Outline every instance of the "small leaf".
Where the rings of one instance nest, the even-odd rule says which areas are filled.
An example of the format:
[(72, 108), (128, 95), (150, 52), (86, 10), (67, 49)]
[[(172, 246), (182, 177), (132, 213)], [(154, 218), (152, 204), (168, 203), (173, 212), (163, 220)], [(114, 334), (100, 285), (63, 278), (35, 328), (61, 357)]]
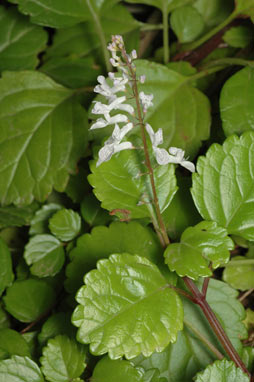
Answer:
[[(94, 188), (94, 192), (96, 196), (102, 203), (102, 207), (117, 214), (122, 218), (123, 215), (127, 219), (150, 217), (154, 215), (154, 208), (151, 202), (153, 196), (149, 176), (147, 169), (143, 163), (144, 159), (144, 154), (143, 150), (135, 150), (126, 150), (116, 154), (107, 162), (103, 163), (97, 167), (95, 161), (91, 162), (90, 166), (92, 174), (88, 175), (88, 181)], [(177, 189), (176, 184), (176, 180), (174, 174), (174, 165), (168, 165), (154, 167), (154, 174), (155, 184), (160, 208), (162, 212), (168, 206), (174, 195)], [(134, 144), (139, 147), (142, 144), (138, 138)]]
[(35, 214), (32, 220), (30, 225), (29, 234), (32, 235), (48, 233), (50, 232), (48, 226), (48, 221), (50, 218), (54, 213), (62, 208), (62, 206), (58, 204), (54, 203), (49, 203), (51, 204), (46, 204), (41, 207)]
[(14, 275), (12, 269), (12, 261), (11, 254), (8, 247), (2, 238), (0, 238), (0, 295), (2, 294), (6, 287), (10, 286), (14, 278)]
[(52, 234), (64, 241), (69, 241), (73, 239), (73, 238), (77, 236), (81, 228), (81, 219), (78, 213), (70, 209), (62, 209), (58, 211), (50, 218), (49, 223), (49, 228)]
[(35, 212), (38, 208), (38, 205), (35, 201), (31, 204), (23, 207), (13, 206), (0, 207), (0, 228), (15, 226), (20, 227), (18, 226), (28, 225), (31, 221), (33, 217)]
[(93, 382), (135, 382), (144, 382), (144, 370), (141, 368), (135, 368), (131, 362), (124, 360), (112, 360), (106, 356), (99, 361), (96, 365), (93, 372), (92, 379)]
[(0, 81), (0, 168), (1, 175), (0, 182), (0, 200), (2, 204), (30, 204), (34, 198), (40, 201), (44, 201), (53, 186), (59, 191), (63, 191), (68, 180), (68, 174), (74, 170), (77, 160), (84, 154), (86, 147), (87, 125), (86, 113), (71, 91), (57, 84), (44, 74), (33, 71), (25, 71), (23, 72), (5, 72)]
[[(224, 270), (223, 275), (223, 280), (233, 287), (242, 291), (254, 288), (254, 259), (249, 260), (242, 256), (235, 256), (227, 265)], [(252, 264), (248, 264), (251, 260)], [(238, 266), (238, 261), (240, 263)], [(246, 266), (245, 264), (246, 261)]]
[(101, 209), (100, 202), (91, 194), (86, 196), (85, 197), (82, 202), (80, 207), (81, 209), (81, 213), (84, 220), (91, 226), (105, 225), (110, 222), (112, 218), (107, 211), (102, 208)]
[(44, 382), (43, 376), (37, 364), (29, 358), (27, 357), (14, 356), (10, 359), (5, 360), (0, 362), (0, 382), (22, 382), (26, 381), (39, 382)]
[(27, 343), (24, 339), (21, 334), (14, 330), (10, 329), (3, 329), (1, 330), (0, 331), (0, 359), (10, 358), (13, 355), (26, 356), (30, 357), (31, 355), (30, 354), (29, 347)]
[(120, 253), (127, 252), (131, 254), (140, 253), (138, 254), (145, 257), (153, 262), (158, 263), (162, 257), (162, 249), (157, 237), (150, 227), (145, 227), (137, 222), (124, 223), (122, 222), (112, 222), (109, 227), (101, 226), (94, 228), (91, 233), (82, 235), (77, 241), (77, 245), (70, 253), (70, 258), (71, 262), (66, 266), (66, 274), (67, 278), (65, 282), (66, 289), (70, 292), (76, 292), (83, 284), (83, 277), (87, 272), (96, 267), (96, 262), (101, 259), (107, 257), (113, 253)]
[(86, 349), (83, 345), (79, 344), (74, 340), (69, 338), (65, 335), (61, 335), (49, 340), (47, 346), (43, 348), (42, 356), (40, 359), (42, 366), (42, 370), (47, 380), (51, 382), (67, 382), (71, 380), (80, 376), (84, 370), (86, 365), (85, 363)]
[[(249, 130), (254, 130), (254, 68), (246, 67), (236, 73), (227, 80), (223, 86), (220, 98), (220, 109), (223, 129), (226, 136), (229, 136), (235, 133), (240, 134)], [(239, 98), (239, 94), (243, 95)]]
[(71, 314), (67, 313), (60, 312), (55, 314), (54, 314), (47, 319), (43, 325), (41, 331), (38, 336), (38, 340), (41, 346), (45, 346), (48, 340), (58, 335), (63, 334), (68, 335), (71, 339), (71, 337), (75, 337), (76, 328), (71, 324)]
[(234, 248), (234, 242), (227, 236), (227, 232), (224, 228), (218, 227), (216, 223), (203, 221), (196, 225), (197, 226), (187, 228), (182, 235), (180, 243), (174, 243), (169, 245), (166, 249), (164, 254), (165, 260), (171, 271), (176, 271), (179, 276), (187, 276), (195, 280), (196, 280), (200, 277), (207, 277), (212, 275), (212, 271), (209, 267), (210, 261), (214, 270), (222, 264), (227, 263), (230, 257), (230, 252), (228, 252)]
[(192, 195), (196, 206), (204, 219), (215, 221), (219, 225), (227, 229), (228, 233), (237, 235), (249, 240), (254, 240), (254, 201), (253, 197), (254, 185), (253, 181), (254, 173), (254, 132), (246, 132), (239, 138), (236, 136), (232, 136), (227, 139), (222, 146), (214, 143), (208, 150), (205, 157), (199, 157), (197, 165), (197, 173), (193, 174), (193, 182)]
[(254, 15), (254, 0), (235, 0), (235, 9), (234, 13), (236, 16), (239, 15), (245, 15), (253, 17)]
[(5, 305), (7, 311), (18, 320), (22, 322), (31, 322), (37, 319), (41, 314), (45, 314), (52, 306), (56, 298), (55, 294), (54, 289), (45, 282), (41, 280), (33, 279), (26, 279), (28, 280), (14, 282), (12, 286), (7, 289), (7, 293), (3, 298)]
[(60, 271), (64, 263), (65, 259), (65, 255), (64, 250), (62, 244), (58, 239), (51, 235), (44, 234), (42, 235), (37, 235), (31, 238), (25, 248), (24, 257), (28, 265), (31, 266), (30, 270), (33, 275), (40, 277), (54, 276)]
[(10, 322), (7, 314), (4, 309), (3, 309), (1, 305), (0, 306), (0, 329), (2, 329), (9, 328), (10, 326)]
[(240, 48), (244, 48), (250, 44), (253, 40), (252, 31), (253, 30), (248, 27), (244, 26), (236, 26), (238, 27), (233, 27), (226, 31), (224, 35), (223, 36), (223, 40), (229, 45), (233, 47)]
[(168, 282), (153, 263), (143, 257), (126, 254), (118, 255), (114, 254), (107, 259), (97, 262), (97, 270), (90, 271), (85, 277), (86, 285), (79, 290), (76, 298), (79, 304), (74, 311), (72, 318), (73, 324), (79, 328), (77, 336), (78, 340), (83, 343), (90, 343), (90, 349), (93, 354), (100, 355), (108, 352), (111, 359), (115, 359), (125, 356), (128, 360), (141, 353), (148, 357), (155, 351), (161, 351), (171, 342), (176, 340), (177, 332), (182, 329), (183, 312), (180, 298), (173, 289), (169, 288)]
[(206, 1), (208, 0), (196, 0), (193, 4), (193, 5), (198, 11), (202, 16), (206, 24), (209, 29), (216, 26), (221, 23), (232, 13), (233, 9), (233, 1), (209, 0), (209, 2)]
[(216, 380), (216, 382), (249, 382), (249, 378), (247, 374), (243, 373), (241, 369), (236, 367), (234, 362), (230, 360), (230, 362), (225, 359), (219, 361), (215, 361), (212, 365), (210, 365), (202, 372), (197, 375), (195, 379), (196, 382), (212, 382)]
[(4, 9), (1, 5), (0, 10), (1, 29), (0, 48), (0, 71), (7, 70), (11, 70), (34, 69), (37, 65), (39, 61), (37, 55), (46, 47), (47, 39), (47, 32), (40, 27), (31, 24), (27, 18), (21, 15), (13, 8)]
[(185, 6), (178, 8), (172, 12), (170, 19), (171, 26), (178, 39), (181, 43), (185, 43), (190, 42), (194, 40), (199, 37), (203, 30), (204, 30), (205, 24), (202, 17), (199, 13), (194, 7), (190, 6)]

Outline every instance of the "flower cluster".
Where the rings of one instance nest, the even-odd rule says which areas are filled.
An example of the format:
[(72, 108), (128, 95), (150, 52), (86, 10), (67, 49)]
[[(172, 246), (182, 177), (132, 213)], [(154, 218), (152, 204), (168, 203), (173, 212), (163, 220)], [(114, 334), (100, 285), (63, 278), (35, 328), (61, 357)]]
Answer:
[[(111, 159), (112, 155), (123, 150), (134, 148), (131, 142), (125, 140), (126, 135), (134, 126), (127, 115), (135, 116), (133, 107), (128, 103), (127, 96), (116, 96), (119, 92), (127, 94), (127, 85), (135, 97), (133, 89), (133, 81), (137, 79), (132, 77), (135, 72), (135, 65), (133, 61), (138, 57), (135, 49), (129, 54), (126, 53), (123, 40), (120, 35), (112, 36), (112, 43), (108, 44), (108, 49), (111, 53), (112, 57), (110, 61), (113, 67), (119, 68), (120, 76), (113, 73), (109, 73), (109, 80), (102, 75), (98, 76), (98, 84), (93, 91), (102, 95), (106, 98), (107, 103), (102, 103), (96, 100), (92, 111), (93, 114), (104, 115), (100, 117), (92, 124), (91, 129), (98, 129), (103, 128), (109, 125), (115, 125), (112, 135), (109, 139), (105, 141), (104, 146), (99, 150), (98, 157), (97, 166)], [(151, 141), (154, 154), (158, 164), (163, 165), (170, 163), (179, 164), (188, 169), (189, 171), (194, 172), (195, 168), (193, 164), (184, 158), (184, 151), (178, 148), (172, 147), (167, 150), (157, 147), (163, 143), (163, 139), (162, 128), (155, 133), (150, 125), (146, 123), (145, 127)], [(142, 90), (137, 97), (144, 115), (147, 111), (147, 109), (153, 106), (153, 94), (145, 94)], [(141, 83), (145, 83), (145, 76), (143, 75), (137, 80)], [(117, 111), (117, 114), (111, 115), (111, 111)], [(119, 124), (123, 124), (120, 129)]]

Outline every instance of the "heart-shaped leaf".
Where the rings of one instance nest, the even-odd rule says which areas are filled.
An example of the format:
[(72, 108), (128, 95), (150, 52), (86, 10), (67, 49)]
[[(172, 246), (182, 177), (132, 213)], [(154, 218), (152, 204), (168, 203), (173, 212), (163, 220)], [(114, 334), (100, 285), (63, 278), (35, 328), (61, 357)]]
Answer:
[(215, 361), (212, 365), (210, 365), (202, 372), (197, 375), (195, 379), (196, 382), (212, 382), (216, 380), (216, 382), (249, 382), (249, 378), (241, 369), (236, 367), (234, 362), (224, 359), (219, 361)]
[(204, 219), (209, 220), (216, 221), (218, 225), (227, 229), (228, 233), (237, 235), (249, 240), (254, 240), (254, 201), (253, 197), (254, 187), (254, 132), (246, 132), (239, 138), (236, 136), (232, 136), (227, 139), (222, 146), (214, 143), (207, 152), (205, 157), (199, 157), (197, 165), (197, 173), (193, 174), (193, 182), (192, 195), (197, 208)]
[(34, 69), (38, 63), (37, 54), (46, 47), (47, 37), (47, 32), (40, 27), (31, 24), (27, 18), (21, 15), (13, 8), (9, 8), (7, 9), (1, 6), (0, 9), (1, 31), (0, 42), (0, 71), (9, 70)]
[(27, 357), (14, 356), (11, 358), (6, 360), (0, 361), (0, 381), (3, 382), (14, 382), (12, 381), (19, 382), (29, 381), (38, 382), (44, 382), (44, 379), (39, 367), (34, 361)]
[(228, 252), (234, 248), (234, 242), (227, 236), (227, 232), (224, 228), (218, 227), (216, 223), (203, 221), (195, 226), (187, 228), (182, 234), (180, 243), (174, 243), (169, 245), (164, 252), (165, 261), (171, 271), (176, 271), (179, 276), (187, 276), (196, 280), (200, 277), (207, 277), (212, 275), (212, 271), (209, 266), (210, 262), (214, 270), (222, 264), (227, 263), (230, 257), (230, 252)]
[(121, 253), (126, 252), (134, 255), (136, 253), (147, 258), (153, 262), (158, 263), (162, 257), (162, 249), (157, 237), (151, 228), (143, 226), (137, 222), (123, 223), (125, 222), (113, 222), (109, 227), (103, 226), (95, 227), (90, 234), (83, 234), (77, 241), (77, 245), (70, 253), (70, 262), (66, 268), (66, 274), (67, 278), (65, 283), (66, 289), (70, 292), (76, 292), (78, 288), (82, 286), (84, 276), (87, 272), (96, 267), (96, 262), (101, 259), (107, 257), (113, 253)]
[(223, 273), (223, 280), (235, 288), (243, 291), (249, 289), (254, 288), (254, 259), (249, 259), (243, 256), (235, 256), (227, 265)]
[(73, 324), (79, 328), (77, 336), (78, 340), (83, 343), (90, 343), (90, 349), (93, 354), (100, 355), (108, 352), (111, 359), (117, 359), (124, 356), (129, 360), (141, 353), (148, 357), (155, 351), (161, 351), (171, 342), (176, 340), (177, 332), (182, 329), (183, 310), (180, 299), (174, 290), (170, 288), (168, 283), (155, 265), (143, 257), (126, 254), (112, 254), (109, 259), (101, 260), (97, 263), (97, 270), (90, 271), (85, 277), (86, 285), (79, 290), (76, 297), (79, 304), (74, 311), (72, 318)]
[[(223, 86), (220, 98), (220, 109), (223, 129), (227, 137), (235, 133), (240, 134), (246, 131), (254, 129), (254, 68), (246, 67), (235, 74), (228, 79)], [(240, 93), (242, 97), (238, 97)]]
[(74, 171), (77, 160), (84, 154), (86, 146), (87, 126), (87, 119), (86, 114), (79, 104), (76, 98), (72, 96), (72, 92), (59, 85), (42, 73), (30, 71), (23, 72), (5, 72), (0, 82), (0, 170), (1, 174), (0, 183), (0, 200), (2, 204), (29, 204), (35, 198), (43, 202), (53, 186), (59, 191), (63, 191), (68, 180), (68, 173)]

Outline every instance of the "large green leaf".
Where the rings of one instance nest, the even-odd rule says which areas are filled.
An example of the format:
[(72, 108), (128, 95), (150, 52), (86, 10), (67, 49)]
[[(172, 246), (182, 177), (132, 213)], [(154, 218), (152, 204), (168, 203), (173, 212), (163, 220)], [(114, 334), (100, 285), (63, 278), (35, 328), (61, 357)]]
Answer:
[(30, 204), (34, 197), (42, 202), (54, 186), (58, 191), (63, 191), (68, 180), (68, 173), (74, 171), (77, 160), (84, 154), (86, 146), (87, 124), (86, 114), (70, 91), (59, 85), (42, 73), (29, 71), (15, 73), (5, 72), (0, 82), (0, 170), (1, 174), (0, 183), (0, 200), (2, 204)]
[(114, 222), (108, 227), (103, 226), (95, 227), (90, 234), (85, 234), (80, 237), (77, 242), (77, 246), (70, 252), (70, 258), (71, 262), (66, 266), (66, 274), (67, 278), (65, 283), (66, 289), (70, 292), (75, 292), (83, 283), (83, 277), (87, 272), (96, 267), (96, 262), (101, 259), (107, 257), (113, 253), (121, 253), (126, 252), (132, 254), (138, 254), (147, 258), (153, 262), (158, 263), (162, 258), (162, 249), (157, 237), (151, 228), (142, 226), (142, 225), (136, 222), (125, 223), (121, 222)]
[(38, 208), (38, 204), (39, 203), (35, 202), (31, 204), (23, 207), (10, 206), (0, 207), (0, 228), (15, 226), (19, 226), (28, 225), (31, 221), (33, 217), (35, 212)]
[[(102, 203), (102, 207), (115, 213), (122, 218), (124, 214), (127, 219), (153, 217), (155, 213), (153, 203), (152, 205), (153, 195), (149, 174), (144, 163), (144, 150), (125, 150), (115, 155), (107, 162), (102, 163), (100, 166), (96, 167), (96, 162), (92, 161), (90, 166), (92, 174), (88, 175), (88, 181), (94, 188), (94, 192), (96, 196)], [(176, 183), (176, 179), (174, 175), (174, 166), (170, 164), (163, 166), (156, 166), (154, 169), (154, 177), (160, 210), (163, 211), (170, 203), (177, 189)], [(134, 145), (138, 147), (143, 144), (139, 139), (134, 141)]]
[[(223, 86), (220, 98), (220, 107), (223, 129), (226, 136), (232, 135), (234, 133), (240, 134), (248, 130), (254, 130), (254, 68), (246, 67), (235, 74), (228, 79)], [(238, 97), (240, 93), (242, 97)]]
[(12, 261), (11, 254), (8, 247), (2, 238), (0, 238), (0, 295), (2, 294), (6, 287), (10, 286), (14, 278), (14, 275), (12, 269)]
[[(154, 106), (148, 109), (145, 119), (152, 126), (155, 131), (162, 127), (164, 140), (162, 147), (168, 148), (171, 146), (179, 147), (185, 150), (187, 156), (194, 157), (197, 153), (201, 145), (201, 141), (209, 138), (210, 130), (210, 106), (208, 98), (198, 90), (188, 84), (191, 79), (176, 72), (160, 64), (144, 60), (135, 60), (137, 76), (146, 75), (146, 80), (144, 84), (140, 84), (139, 89), (145, 93), (154, 95), (153, 102)], [(103, 136), (109, 136), (111, 132), (112, 128), (98, 129), (103, 131), (92, 130), (92, 136), (98, 140)], [(132, 132), (139, 133), (139, 128), (135, 128)], [(96, 118), (92, 114), (91, 118)]]
[(236, 136), (232, 136), (227, 139), (222, 146), (214, 143), (207, 152), (205, 157), (199, 157), (197, 165), (197, 173), (193, 174), (193, 182), (192, 195), (197, 208), (205, 220), (210, 220), (215, 221), (222, 227), (226, 228), (229, 234), (235, 234), (249, 240), (254, 240), (254, 201), (253, 197), (254, 185), (254, 132), (246, 132), (239, 138)]
[(197, 375), (195, 379), (196, 382), (214, 382), (212, 381), (221, 382), (249, 382), (249, 378), (241, 369), (236, 367), (234, 362), (223, 359), (224, 360), (214, 362), (213, 364), (208, 366), (205, 370)]
[[(254, 259), (249, 259), (243, 256), (236, 256), (229, 262), (224, 270), (223, 275), (223, 280), (233, 287), (239, 289), (243, 291), (249, 289), (254, 288)], [(238, 262), (240, 262), (239, 264), (238, 266)]]
[(171, 271), (176, 271), (179, 276), (187, 276), (195, 280), (196, 280), (200, 277), (206, 277), (211, 276), (213, 272), (210, 268), (210, 262), (213, 269), (215, 269), (222, 264), (227, 263), (230, 257), (230, 252), (228, 252), (234, 248), (234, 242), (227, 236), (227, 232), (224, 228), (218, 227), (216, 223), (203, 221), (196, 225), (197, 226), (187, 228), (182, 234), (180, 243), (174, 243), (169, 245), (164, 252), (165, 261), (168, 265)]
[(65, 255), (63, 247), (61, 242), (55, 237), (51, 235), (45, 234), (40, 235), (36, 235), (30, 239), (25, 248), (24, 256), (26, 263), (30, 266), (30, 270), (33, 275), (40, 277), (54, 276), (56, 274), (60, 271), (64, 263), (65, 259)]
[(30, 357), (31, 355), (30, 354), (29, 347), (27, 343), (20, 333), (14, 330), (10, 329), (4, 329), (0, 330), (0, 359), (10, 358), (13, 355), (26, 356)]
[(13, 316), (17, 319), (22, 322), (31, 322), (37, 319), (41, 314), (45, 314), (53, 305), (56, 298), (55, 294), (54, 289), (45, 282), (41, 280), (33, 279), (26, 279), (28, 280), (14, 282), (12, 286), (7, 289), (7, 293), (3, 298), (5, 305), (7, 311)]
[(13, 8), (6, 9), (1, 6), (0, 9), (0, 25), (1, 29), (0, 42), (0, 71), (7, 70), (34, 69), (37, 65), (39, 61), (37, 57), (38, 53), (46, 47), (47, 37), (46, 31), (41, 28), (30, 23), (28, 19), (21, 15)]
[(84, 345), (79, 344), (74, 340), (69, 338), (65, 335), (60, 335), (52, 339), (49, 340), (46, 347), (43, 348), (43, 354), (40, 360), (42, 366), (42, 370), (44, 374), (48, 381), (53, 382), (67, 382), (71, 381), (75, 378), (79, 377), (85, 369), (85, 358), (86, 350)]
[(190, 42), (196, 39), (202, 32), (205, 26), (203, 19), (199, 12), (193, 7), (189, 5), (190, 6), (186, 6), (178, 8), (172, 12), (170, 19), (171, 26), (179, 41), (179, 42), (184, 43)]
[(34, 361), (27, 357), (14, 356), (10, 359), (0, 361), (0, 382), (22, 382), (27, 381), (40, 382), (44, 382), (44, 379), (39, 367)]
[(172, 10), (190, 3), (194, 2), (196, 0), (127, 0), (127, 2), (132, 3), (141, 3), (159, 8), (162, 12), (168, 13), (172, 11)]
[(92, 378), (93, 382), (117, 382), (121, 381), (122, 382), (144, 382), (144, 370), (141, 368), (136, 368), (130, 361), (122, 360), (112, 360), (106, 356), (97, 363), (93, 372)]
[(171, 342), (176, 341), (177, 332), (182, 329), (183, 311), (181, 301), (175, 291), (170, 288), (167, 281), (156, 266), (144, 257), (122, 254), (112, 254), (109, 259), (101, 260), (97, 263), (97, 269), (90, 272), (86, 275), (84, 280), (86, 284), (78, 292), (76, 297), (79, 304), (74, 311), (72, 318), (73, 324), (79, 328), (77, 337), (80, 342), (89, 343), (91, 352), (97, 356), (108, 352), (111, 359), (117, 359), (124, 356), (129, 360), (141, 353), (148, 357), (155, 351), (161, 351)]
[(202, 16), (206, 24), (209, 28), (213, 27), (222, 22), (228, 17), (233, 10), (234, 6), (234, 1), (232, 0), (209, 0), (209, 2), (206, 0), (196, 0), (193, 4), (193, 5), (198, 11)]
[(49, 223), (49, 228), (52, 234), (54, 235), (61, 240), (65, 241), (69, 241), (71, 240), (76, 236), (77, 236), (81, 228), (81, 219), (78, 213), (71, 209), (62, 209), (58, 211), (50, 218)]
[[(184, 327), (183, 331), (179, 332), (176, 343), (170, 345), (161, 353), (155, 353), (147, 358), (140, 356), (133, 360), (134, 363), (143, 367), (147, 370), (154, 368), (159, 368), (161, 377), (166, 377), (168, 382), (190, 382), (196, 373), (202, 370), (218, 357), (210, 351), (203, 341), (203, 338), (207, 340), (214, 346), (218, 348), (223, 352), (220, 345), (213, 332), (207, 324), (207, 321), (199, 307), (183, 298), (184, 306)], [(240, 338), (245, 338), (247, 333), (244, 325), (242, 321), (245, 315), (244, 309), (242, 305), (237, 299), (237, 292), (224, 283), (213, 279), (211, 279), (208, 287), (207, 300), (222, 324), (226, 332), (236, 349), (241, 355), (242, 349)]]

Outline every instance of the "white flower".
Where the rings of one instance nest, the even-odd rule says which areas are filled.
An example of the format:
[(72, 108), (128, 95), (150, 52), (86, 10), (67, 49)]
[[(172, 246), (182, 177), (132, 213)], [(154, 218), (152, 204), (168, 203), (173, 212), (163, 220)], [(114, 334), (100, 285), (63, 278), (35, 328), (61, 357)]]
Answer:
[(143, 83), (141, 84), (145, 83), (146, 77), (145, 75), (141, 75), (139, 78), (140, 83)]
[(135, 49), (133, 51), (132, 49), (131, 55), (132, 59), (137, 59), (137, 53)]
[(158, 164), (163, 165), (171, 163), (178, 164), (179, 164), (187, 169), (192, 172), (195, 172), (195, 167), (193, 163), (189, 161), (187, 161), (184, 157), (184, 152), (182, 149), (174, 147), (169, 148), (168, 153), (166, 149), (156, 147), (163, 143), (163, 136), (162, 129), (159, 129), (155, 134), (152, 128), (149, 124), (146, 124), (145, 126), (150, 138), (152, 145), (153, 150)]
[(153, 101), (152, 103), (153, 98), (153, 94), (146, 94), (142, 91), (143, 92), (140, 92), (139, 96), (143, 109), (144, 112), (146, 112), (149, 107), (153, 106)]
[(115, 93), (119, 92), (120, 91), (125, 91), (125, 85), (128, 81), (128, 79), (124, 79), (123, 77), (115, 78), (114, 78), (111, 73), (111, 79), (112, 77), (114, 86), (110, 87), (107, 83), (105, 77), (101, 75), (97, 78), (99, 85), (95, 85), (94, 92), (98, 93), (104, 96), (111, 101), (115, 97)]
[(99, 158), (97, 162), (96, 167), (97, 167), (102, 163), (107, 161), (110, 160), (113, 155), (114, 154), (123, 150), (130, 149), (134, 148), (133, 147), (132, 143), (127, 141), (121, 143), (121, 141), (130, 130), (132, 129), (133, 125), (132, 123), (127, 123), (121, 130), (117, 124), (116, 124), (113, 132), (111, 137), (105, 142), (104, 146), (100, 149), (98, 154)]
[(128, 119), (126, 115), (121, 114), (117, 114), (117, 115), (111, 117), (108, 115), (106, 119), (101, 118), (97, 119), (95, 123), (90, 127), (90, 130), (99, 128), (103, 128), (109, 125), (124, 122), (128, 122)]
[(112, 101), (108, 104), (102, 104), (101, 102), (97, 101), (96, 101), (92, 111), (93, 114), (104, 114), (105, 118), (109, 120), (109, 113), (113, 110), (122, 110), (132, 114), (134, 113), (134, 109), (131, 105), (122, 103), (126, 100), (126, 97), (124, 96), (118, 98), (115, 96)]

